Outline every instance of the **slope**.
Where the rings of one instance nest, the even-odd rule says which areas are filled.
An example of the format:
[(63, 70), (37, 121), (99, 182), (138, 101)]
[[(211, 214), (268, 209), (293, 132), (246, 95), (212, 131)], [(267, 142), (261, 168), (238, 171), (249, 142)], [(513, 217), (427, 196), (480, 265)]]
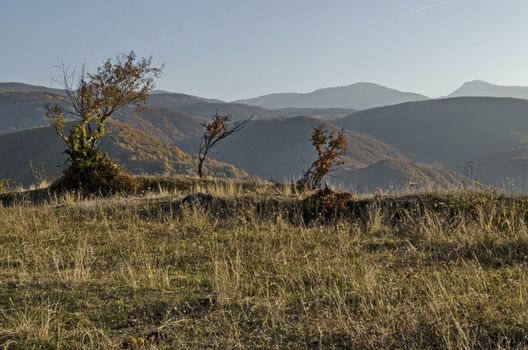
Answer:
[(44, 105), (48, 103), (61, 102), (62, 98), (59, 96), (42, 92), (6, 92), (0, 94), (0, 135), (5, 133), (44, 125), (47, 123), (44, 117)]
[[(50, 127), (42, 127), (0, 135), (0, 178), (9, 179), (25, 185), (37, 182), (41, 176), (54, 178), (60, 175), (67, 157), (63, 154), (65, 146)], [(126, 171), (136, 174), (159, 175), (173, 175), (180, 174), (191, 175), (195, 173), (194, 160), (186, 153), (177, 148), (161, 142), (155, 138), (128, 126), (116, 121), (110, 121), (109, 125), (108, 134), (101, 143), (101, 148), (122, 165)], [(247, 175), (231, 165), (211, 160), (207, 166), (216, 176), (239, 177)]]
[[(325, 121), (317, 118), (305, 117), (298, 117), (289, 119), (276, 119), (252, 121), (242, 131), (219, 144), (213, 155), (217, 159), (231, 164), (250, 173), (264, 178), (277, 180), (292, 179), (299, 176), (315, 158), (315, 152), (309, 140), (312, 129)], [(395, 148), (368, 135), (346, 130), (345, 135), (349, 148), (347, 155), (345, 168), (350, 169), (362, 167), (388, 157), (405, 158), (405, 156)], [(186, 151), (190, 142), (188, 141), (177, 145)], [(327, 128), (332, 131), (337, 131), (336, 127), (327, 123)]]
[(462, 176), (448, 170), (437, 164), (431, 164), (412, 162), (408, 160), (391, 158), (382, 160), (366, 167), (354, 170), (343, 175), (343, 181), (345, 185), (359, 192), (370, 192), (378, 190), (394, 189), (398, 190), (412, 187), (417, 188), (431, 188), (438, 187), (447, 188), (459, 185), (463, 182)]
[[(336, 125), (362, 132), (368, 133), (381, 140), (390, 144), (424, 162), (440, 162), (452, 170), (462, 172), (467, 161), (472, 160), (476, 162), (475, 175), (487, 183), (500, 184), (505, 178), (513, 175), (500, 165), (507, 160), (507, 153), (520, 145), (528, 134), (528, 101), (518, 99), (504, 98), (466, 97), (417, 102), (384, 107), (358, 112), (340, 120), (336, 121)], [(523, 161), (515, 167), (527, 167)], [(518, 168), (515, 172), (520, 173)]]

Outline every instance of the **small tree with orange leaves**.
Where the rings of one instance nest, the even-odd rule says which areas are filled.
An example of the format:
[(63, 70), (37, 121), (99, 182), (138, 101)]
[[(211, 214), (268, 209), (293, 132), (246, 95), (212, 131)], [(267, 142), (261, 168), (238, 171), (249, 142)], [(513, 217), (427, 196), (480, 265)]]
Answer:
[(230, 127), (229, 123), (232, 118), (228, 115), (222, 116), (217, 110), (211, 122), (205, 122), (201, 124), (205, 129), (200, 145), (198, 156), (198, 164), (197, 171), (200, 178), (204, 177), (204, 163), (207, 158), (210, 151), (217, 143), (231, 135), (236, 133), (246, 126), (252, 117), (251, 117)]
[(324, 125), (320, 125), (313, 130), (310, 140), (317, 151), (317, 158), (303, 176), (297, 183), (297, 187), (315, 189), (321, 187), (323, 179), (326, 175), (336, 170), (340, 165), (344, 164), (344, 160), (342, 158), (346, 153), (347, 147), (343, 129), (336, 133), (326, 131)]

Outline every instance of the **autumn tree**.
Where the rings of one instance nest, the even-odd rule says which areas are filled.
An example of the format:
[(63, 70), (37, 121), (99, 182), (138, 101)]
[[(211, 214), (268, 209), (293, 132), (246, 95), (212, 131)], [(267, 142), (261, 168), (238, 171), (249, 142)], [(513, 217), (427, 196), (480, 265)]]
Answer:
[(213, 147), (219, 142), (231, 135), (235, 134), (247, 125), (252, 118), (251, 117), (243, 121), (230, 126), (229, 123), (232, 118), (228, 115), (221, 115), (217, 111), (210, 122), (205, 122), (201, 125), (206, 129), (202, 137), (200, 144), (198, 156), (198, 162), (197, 171), (200, 178), (204, 177), (204, 163)]
[(334, 171), (345, 162), (343, 159), (347, 151), (347, 147), (343, 129), (338, 132), (328, 132), (323, 124), (313, 129), (312, 134), (310, 139), (312, 144), (316, 149), (317, 153), (317, 158), (297, 183), (298, 187), (315, 189), (321, 187), (323, 179), (326, 175)]
[[(119, 166), (110, 159), (108, 155), (100, 150), (98, 146), (105, 134), (108, 120), (115, 113), (126, 106), (133, 106), (140, 110), (145, 108), (147, 99), (154, 86), (154, 79), (161, 75), (162, 68), (152, 67), (150, 58), (144, 58), (138, 59), (133, 51), (127, 54), (121, 54), (115, 57), (106, 59), (100, 67), (93, 73), (85, 73), (84, 69), (80, 74), (71, 73), (63, 64), (59, 67), (62, 73), (60, 81), (63, 86), (67, 97), (65, 105), (55, 104), (46, 106), (46, 116), (58, 135), (67, 145), (68, 165), (62, 177), (54, 184), (63, 189), (81, 189), (89, 191), (106, 191), (112, 188), (120, 174)], [(71, 121), (72, 125), (65, 125)]]

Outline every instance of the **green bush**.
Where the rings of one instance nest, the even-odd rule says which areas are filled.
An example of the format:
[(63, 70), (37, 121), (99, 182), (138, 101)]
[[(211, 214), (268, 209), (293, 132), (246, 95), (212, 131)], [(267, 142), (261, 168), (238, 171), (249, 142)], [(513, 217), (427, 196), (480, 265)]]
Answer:
[(108, 195), (113, 193), (130, 192), (134, 191), (135, 185), (133, 178), (129, 175), (121, 171), (120, 166), (111, 160), (107, 154), (99, 151), (95, 151), (88, 157), (72, 159), (68, 167), (64, 172), (62, 177), (52, 184), (51, 190), (55, 192), (62, 192), (70, 190), (77, 190), (85, 194), (95, 194)]

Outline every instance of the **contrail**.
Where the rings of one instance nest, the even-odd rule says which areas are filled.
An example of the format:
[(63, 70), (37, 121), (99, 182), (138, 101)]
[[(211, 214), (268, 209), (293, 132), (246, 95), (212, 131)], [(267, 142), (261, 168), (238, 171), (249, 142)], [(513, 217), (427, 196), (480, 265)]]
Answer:
[(409, 12), (410, 15), (412, 15), (425, 11), (429, 10), (433, 8), (446, 5), (455, 1), (457, 0), (447, 0), (445, 1), (444, 1), (437, 3), (421, 8)]

